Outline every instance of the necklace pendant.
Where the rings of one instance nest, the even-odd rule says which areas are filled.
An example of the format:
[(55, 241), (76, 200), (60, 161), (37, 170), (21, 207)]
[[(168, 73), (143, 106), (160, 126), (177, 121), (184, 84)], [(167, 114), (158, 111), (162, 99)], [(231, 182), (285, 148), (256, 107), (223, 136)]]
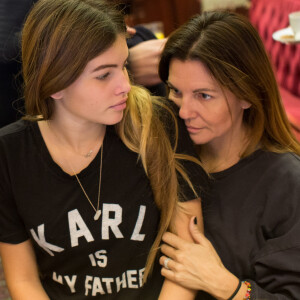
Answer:
[(97, 210), (94, 216), (94, 220), (96, 221), (100, 218), (101, 214), (101, 210)]
[(93, 151), (94, 150), (90, 150), (86, 155), (83, 156), (86, 158), (88, 158), (92, 155)]

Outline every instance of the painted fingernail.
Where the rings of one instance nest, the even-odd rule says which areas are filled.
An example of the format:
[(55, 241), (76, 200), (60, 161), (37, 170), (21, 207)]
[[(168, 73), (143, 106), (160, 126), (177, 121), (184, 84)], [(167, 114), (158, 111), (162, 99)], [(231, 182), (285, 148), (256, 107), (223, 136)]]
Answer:
[(195, 217), (194, 220), (194, 224), (197, 225), (197, 217)]

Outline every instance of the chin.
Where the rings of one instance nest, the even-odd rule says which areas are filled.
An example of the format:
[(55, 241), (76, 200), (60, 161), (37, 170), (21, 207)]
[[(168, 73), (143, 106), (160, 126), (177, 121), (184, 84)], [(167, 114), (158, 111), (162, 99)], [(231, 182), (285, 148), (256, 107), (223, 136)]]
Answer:
[(190, 137), (194, 144), (199, 145), (205, 144), (209, 142), (210, 142), (211, 139), (207, 138), (203, 137), (205, 136), (201, 136), (195, 135), (196, 136), (190, 135)]
[(122, 121), (123, 117), (124, 116), (123, 111), (119, 113), (118, 116), (115, 116), (111, 118), (104, 123), (107, 125), (114, 125), (120, 123)]

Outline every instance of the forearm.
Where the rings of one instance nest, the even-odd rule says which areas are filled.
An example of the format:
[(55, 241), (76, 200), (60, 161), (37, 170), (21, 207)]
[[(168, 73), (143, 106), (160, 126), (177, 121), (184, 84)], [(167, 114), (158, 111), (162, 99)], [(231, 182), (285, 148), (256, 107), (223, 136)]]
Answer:
[(50, 300), (38, 279), (34, 279), (36, 280), (17, 281), (11, 282), (7, 282), (8, 287), (12, 300), (33, 300), (31, 299), (38, 300)]
[(185, 288), (167, 279), (165, 279), (160, 295), (158, 299), (159, 300), (180, 300), (184, 299), (185, 300), (191, 300), (195, 299), (195, 298), (197, 291)]
[(34, 252), (30, 241), (28, 240), (19, 244), (12, 244), (0, 243), (0, 252), (2, 259), (5, 277), (10, 294), (13, 300), (50, 300), (45, 291), (41, 283), (39, 276), (38, 267), (36, 261)]
[[(198, 220), (198, 224), (197, 225), (202, 232), (203, 230), (203, 226), (201, 208), (201, 204), (200, 199), (195, 199), (181, 204), (181, 208), (178, 208), (176, 212), (173, 217), (174, 227), (176, 232), (179, 236), (187, 241), (192, 241), (192, 238), (190, 234), (188, 229), (189, 225), (190, 215), (195, 214)], [(184, 287), (178, 283), (167, 279), (165, 279), (159, 298), (159, 300), (192, 300), (196, 297), (197, 291), (189, 288)]]

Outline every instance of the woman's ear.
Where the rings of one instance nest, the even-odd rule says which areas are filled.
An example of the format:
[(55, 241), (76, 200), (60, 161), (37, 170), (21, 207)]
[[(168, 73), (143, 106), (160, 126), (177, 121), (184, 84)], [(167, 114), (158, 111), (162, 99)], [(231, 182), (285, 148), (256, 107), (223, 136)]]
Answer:
[(251, 107), (252, 105), (252, 104), (244, 100), (239, 101), (241, 102), (241, 108), (243, 109), (247, 109)]
[(63, 97), (63, 90), (60, 91), (55, 93), (51, 95), (51, 99), (52, 98), (55, 100), (61, 100)]

